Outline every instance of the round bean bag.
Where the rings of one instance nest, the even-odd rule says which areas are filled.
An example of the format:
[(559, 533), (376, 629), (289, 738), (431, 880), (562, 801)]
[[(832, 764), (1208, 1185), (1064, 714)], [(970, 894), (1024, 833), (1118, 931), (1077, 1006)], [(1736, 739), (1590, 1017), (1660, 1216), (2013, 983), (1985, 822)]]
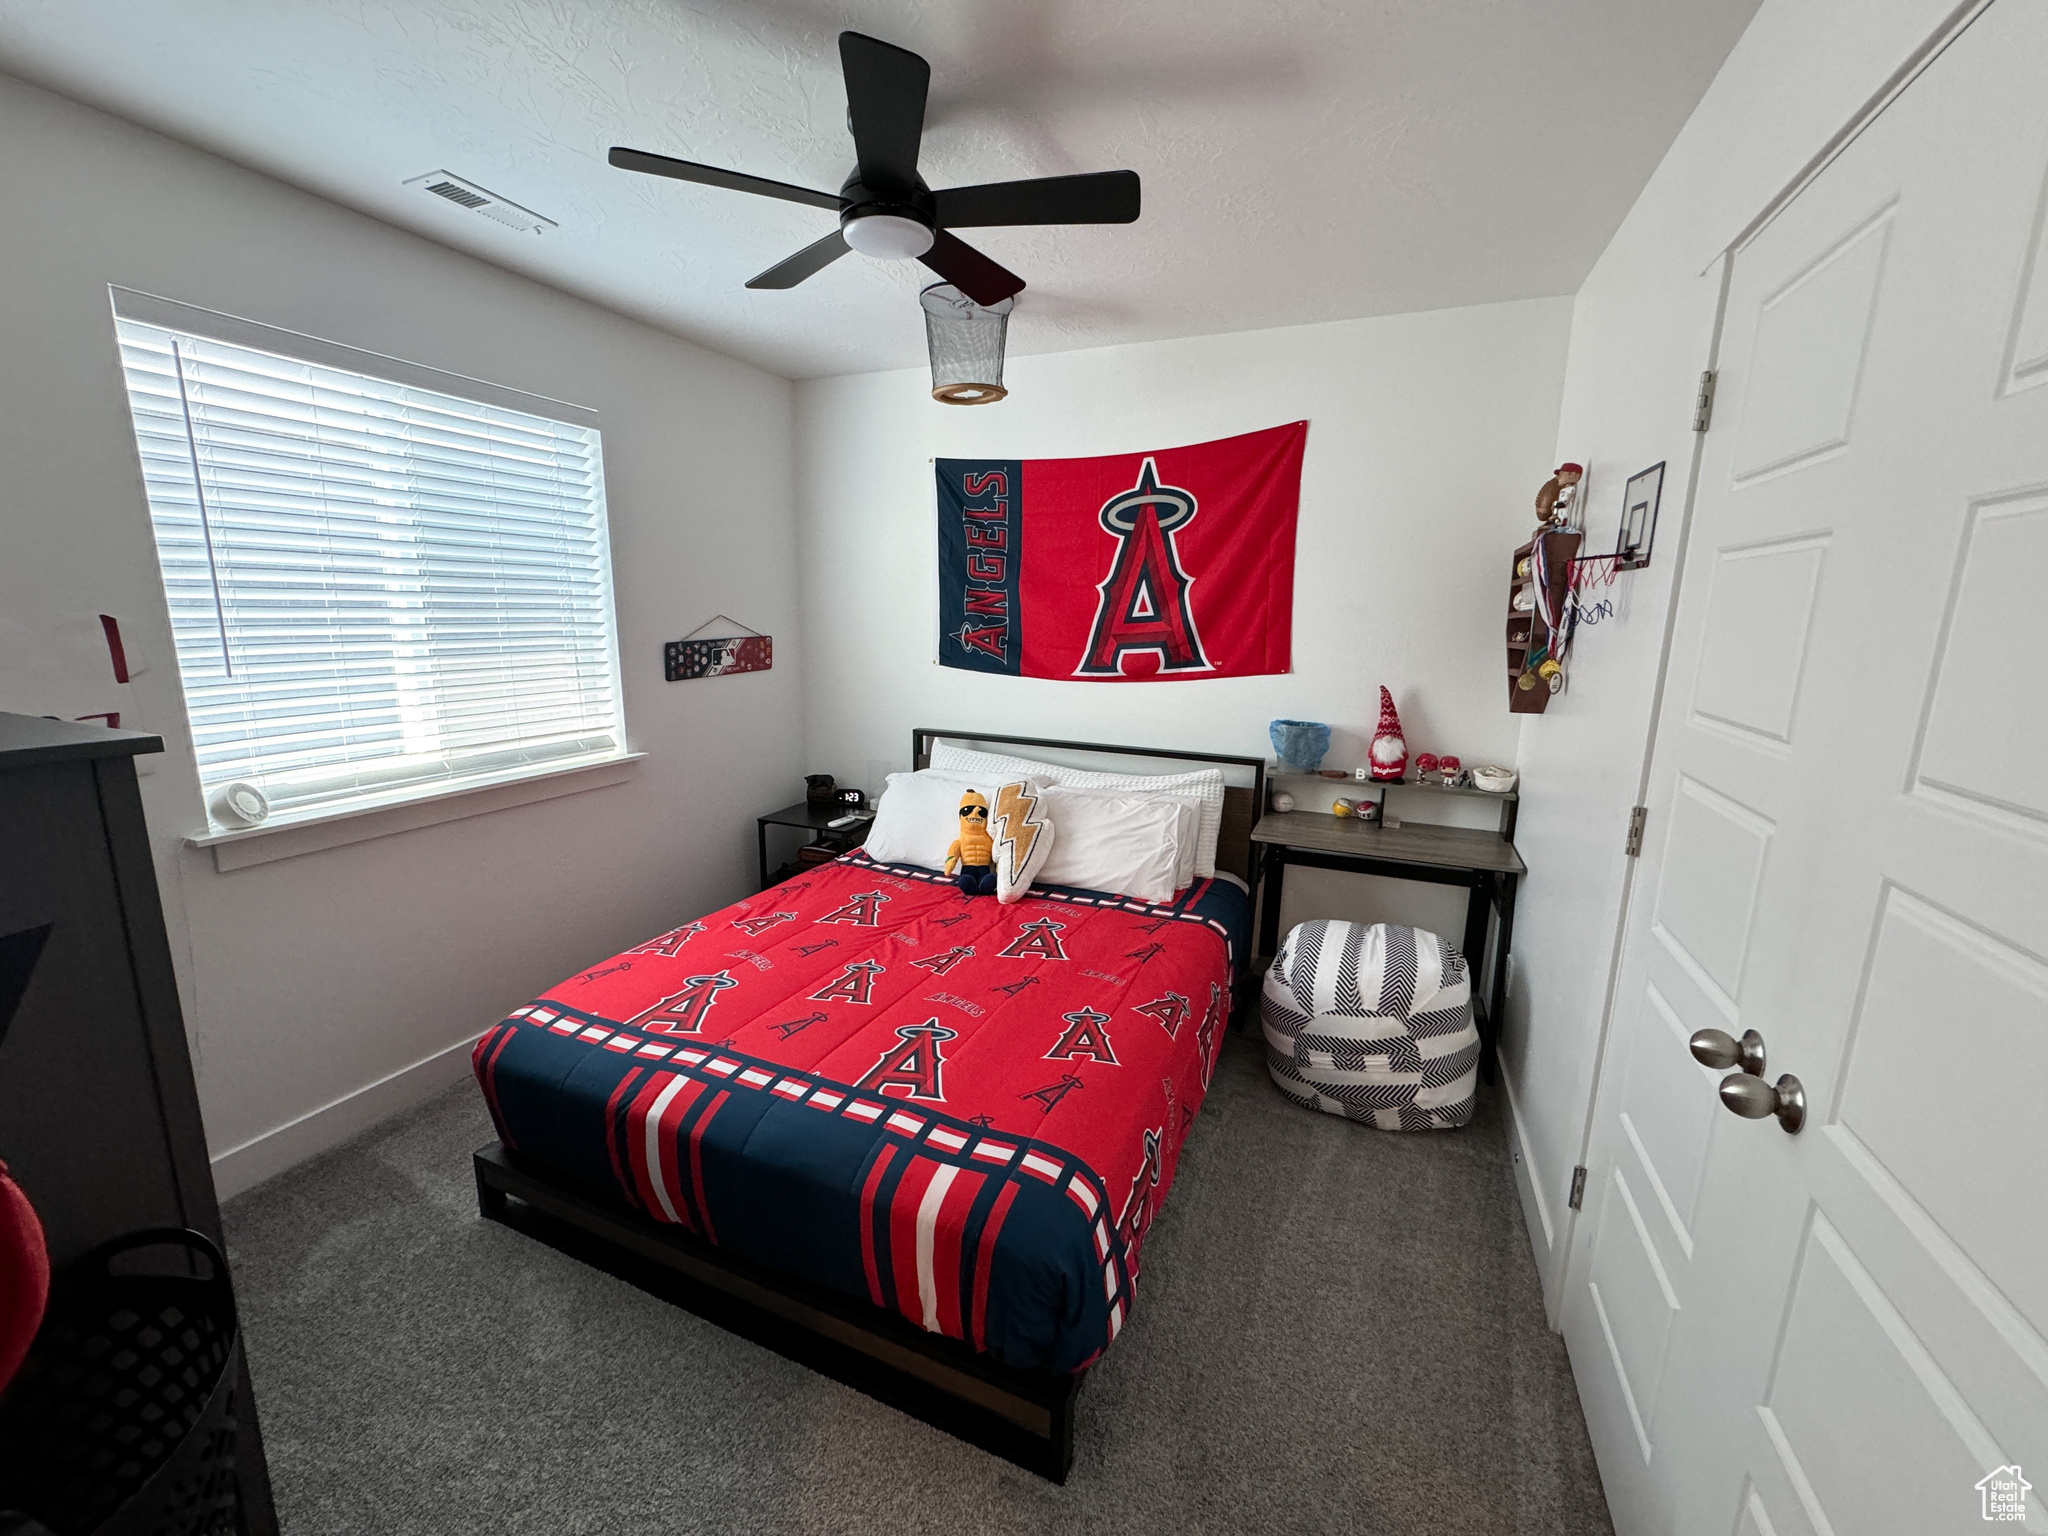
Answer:
[(1269, 1072), (1281, 1092), (1297, 1104), (1390, 1130), (1452, 1129), (1471, 1118), (1481, 1044), (1472, 1014), (1467, 962), (1455, 947), (1434, 933), (1400, 925), (1311, 920), (1288, 933), (1263, 983), (1262, 1018)]

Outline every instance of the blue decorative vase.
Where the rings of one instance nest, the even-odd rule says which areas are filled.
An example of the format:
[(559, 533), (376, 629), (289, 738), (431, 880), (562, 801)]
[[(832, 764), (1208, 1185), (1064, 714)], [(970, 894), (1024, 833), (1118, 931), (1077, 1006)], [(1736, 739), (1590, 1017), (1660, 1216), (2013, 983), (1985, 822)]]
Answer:
[(1269, 724), (1269, 739), (1280, 760), (1288, 766), (1304, 773), (1315, 772), (1329, 748), (1330, 728), (1322, 723), (1292, 720), (1275, 720)]

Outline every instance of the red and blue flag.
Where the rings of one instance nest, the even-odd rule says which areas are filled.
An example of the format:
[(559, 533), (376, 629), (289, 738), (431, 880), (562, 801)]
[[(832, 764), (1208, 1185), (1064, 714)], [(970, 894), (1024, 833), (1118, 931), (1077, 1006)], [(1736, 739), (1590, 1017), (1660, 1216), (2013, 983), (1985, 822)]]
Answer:
[(941, 599), (940, 661), (947, 666), (1006, 675), (1108, 681), (1285, 673), (1290, 670), (1295, 532), (1306, 421), (1239, 436), (1156, 452), (1073, 459), (937, 459), (936, 467)]

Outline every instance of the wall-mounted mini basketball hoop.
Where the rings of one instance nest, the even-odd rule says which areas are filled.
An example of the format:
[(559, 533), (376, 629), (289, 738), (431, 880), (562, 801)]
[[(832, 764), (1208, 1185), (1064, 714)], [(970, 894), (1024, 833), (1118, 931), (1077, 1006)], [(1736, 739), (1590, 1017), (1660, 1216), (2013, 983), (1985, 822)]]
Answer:
[(920, 300), (926, 320), (934, 399), (947, 404), (974, 405), (999, 402), (1008, 394), (1002, 383), (1007, 321), (1016, 301), (1012, 296), (993, 306), (981, 306), (950, 284), (941, 283), (922, 289)]

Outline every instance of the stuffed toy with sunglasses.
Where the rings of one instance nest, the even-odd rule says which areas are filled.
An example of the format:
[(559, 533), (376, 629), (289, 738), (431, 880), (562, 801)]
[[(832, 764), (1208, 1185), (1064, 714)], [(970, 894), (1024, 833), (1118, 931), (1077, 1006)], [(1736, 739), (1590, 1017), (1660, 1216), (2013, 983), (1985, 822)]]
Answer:
[(996, 895), (998, 887), (994, 859), (994, 845), (988, 830), (989, 808), (986, 798), (977, 791), (969, 790), (962, 797), (959, 809), (959, 835), (947, 850), (944, 867), (946, 873), (954, 875), (957, 865), (957, 884), (965, 895)]

